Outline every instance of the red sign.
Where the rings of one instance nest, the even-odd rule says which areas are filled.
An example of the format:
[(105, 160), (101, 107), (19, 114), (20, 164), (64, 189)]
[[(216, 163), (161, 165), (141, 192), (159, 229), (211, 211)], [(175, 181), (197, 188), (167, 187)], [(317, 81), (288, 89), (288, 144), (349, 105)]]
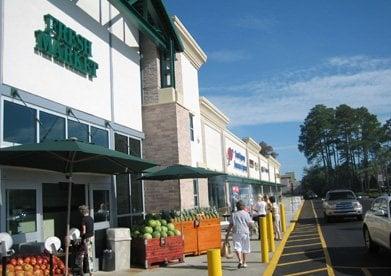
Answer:
[(235, 193), (239, 193), (239, 186), (232, 186), (232, 192)]

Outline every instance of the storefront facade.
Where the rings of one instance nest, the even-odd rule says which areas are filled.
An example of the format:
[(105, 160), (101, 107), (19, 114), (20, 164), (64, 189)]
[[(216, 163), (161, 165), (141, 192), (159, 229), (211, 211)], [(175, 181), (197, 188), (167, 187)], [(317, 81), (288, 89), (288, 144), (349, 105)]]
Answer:
[[(81, 141), (96, 144), (143, 158), (143, 141), (145, 137), (142, 122), (142, 81), (140, 64), (142, 56), (140, 38), (142, 33), (165, 53), (181, 50), (176, 35), (166, 27), (158, 36), (152, 23), (139, 19), (140, 15), (148, 11), (141, 9), (141, 1), (134, 1), (133, 6), (122, 1), (67, 1), (45, 0), (28, 1), (16, 0), (0, 0), (0, 98), (0, 143), (2, 147), (39, 142), (56, 139), (76, 138)], [(64, 237), (67, 187), (65, 175), (35, 170), (2, 167), (0, 173), (0, 232), (9, 232), (16, 243), (41, 242), (50, 236)], [(110, 176), (87, 174), (74, 175), (74, 183), (72, 203), (72, 218), (77, 216), (77, 206), (87, 204), (95, 221), (97, 257), (105, 245), (105, 231), (108, 227), (119, 226), (129, 227), (145, 216), (144, 185), (137, 175)], [(156, 0), (150, 9), (156, 9), (155, 13), (163, 26), (171, 26), (162, 2)], [(167, 45), (160, 45), (159, 41), (163, 36)], [(168, 50), (167, 44), (173, 45), (174, 49)]]
[(260, 154), (261, 147), (251, 138), (240, 139), (228, 130), (229, 119), (212, 103), (204, 97), (200, 97), (200, 102), (202, 131), (204, 151), (204, 157), (203, 162), (206, 168), (218, 171), (225, 172), (227, 176), (214, 177), (209, 179), (208, 187), (209, 195), (209, 202), (211, 206), (219, 208), (223, 212), (228, 212), (233, 209), (234, 203), (238, 200), (243, 200), (248, 207), (253, 204), (257, 194), (281, 195), (281, 186), (278, 174), (280, 167), (280, 163), (275, 159), (271, 157), (266, 157)]
[[(198, 72), (206, 59), (206, 55), (191, 35), (177, 17), (173, 17), (172, 21), (176, 31), (181, 39), (184, 48), (183, 52), (176, 53), (175, 60), (175, 81), (170, 87), (166, 87), (160, 76), (159, 62), (161, 64), (161, 56), (154, 45), (142, 39), (143, 55), (142, 63), (143, 75), (143, 125), (145, 134), (144, 155), (146, 159), (151, 159), (163, 166), (178, 164), (188, 165), (196, 167), (202, 166), (202, 151), (201, 118), (199, 104)], [(208, 206), (208, 191), (206, 179), (181, 179), (183, 180), (157, 181), (145, 181), (146, 212), (157, 212), (162, 210), (183, 209)]]

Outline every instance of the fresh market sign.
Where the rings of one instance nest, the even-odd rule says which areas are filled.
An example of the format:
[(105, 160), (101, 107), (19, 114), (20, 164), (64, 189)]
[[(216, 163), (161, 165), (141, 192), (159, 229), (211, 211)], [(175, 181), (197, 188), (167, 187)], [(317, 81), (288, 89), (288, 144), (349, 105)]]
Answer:
[(36, 43), (35, 50), (63, 64), (76, 71), (88, 76), (90, 78), (96, 77), (96, 71), (98, 68), (98, 64), (91, 59), (92, 55), (92, 46), (91, 42), (52, 16), (48, 14), (44, 16), (44, 21), (46, 26), (44, 30), (39, 30), (35, 31), (35, 35)]

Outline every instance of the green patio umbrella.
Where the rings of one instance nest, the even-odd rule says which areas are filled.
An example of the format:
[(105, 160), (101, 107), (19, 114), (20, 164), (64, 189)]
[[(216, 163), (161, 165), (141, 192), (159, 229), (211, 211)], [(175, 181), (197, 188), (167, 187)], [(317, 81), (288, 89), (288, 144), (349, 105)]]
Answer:
[[(4, 148), (0, 148), (0, 165), (9, 166), (30, 168), (60, 172), (66, 174), (69, 180), (68, 191), (68, 195), (66, 240), (68, 241), (70, 222), (71, 194), (72, 194), (72, 177), (73, 173), (87, 173), (110, 174), (139, 173), (149, 168), (156, 166), (154, 163), (129, 155), (100, 146), (82, 142), (73, 139), (68, 140), (50, 141), (34, 144), (29, 144)], [(68, 267), (69, 242), (66, 242), (65, 250), (66, 256), (66, 267)]]
[(144, 180), (161, 180), (159, 181), (167, 180), (186, 179), (201, 178), (205, 178), (222, 175), (227, 175), (224, 173), (209, 170), (204, 168), (187, 166), (188, 165), (175, 164), (161, 169), (153, 168), (145, 171), (150, 173), (138, 178)]

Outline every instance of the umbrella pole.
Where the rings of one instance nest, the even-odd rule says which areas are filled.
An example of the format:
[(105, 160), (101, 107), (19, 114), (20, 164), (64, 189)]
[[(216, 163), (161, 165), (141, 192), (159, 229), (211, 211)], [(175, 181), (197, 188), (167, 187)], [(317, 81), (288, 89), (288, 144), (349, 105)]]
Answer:
[(70, 228), (70, 219), (71, 207), (71, 203), (72, 183), (72, 176), (70, 173), (69, 179), (68, 190), (68, 194), (67, 213), (67, 218), (65, 244), (65, 266), (66, 270), (65, 272), (65, 276), (68, 276), (69, 271), (68, 273), (69, 267), (68, 269), (69, 259), (69, 246), (70, 240), (69, 236)]

